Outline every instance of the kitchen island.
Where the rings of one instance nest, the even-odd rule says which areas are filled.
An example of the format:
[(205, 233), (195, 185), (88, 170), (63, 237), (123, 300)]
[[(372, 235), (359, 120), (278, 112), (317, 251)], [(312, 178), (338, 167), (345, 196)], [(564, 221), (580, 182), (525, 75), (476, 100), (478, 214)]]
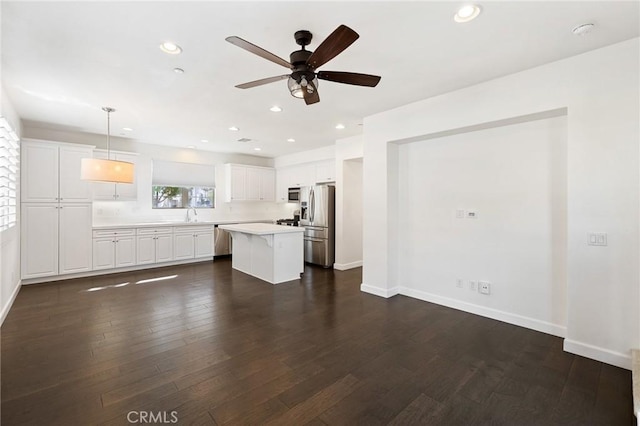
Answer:
[(299, 279), (300, 275), (304, 269), (303, 227), (284, 226), (264, 223), (243, 223), (245, 224), (219, 225), (219, 228), (230, 232), (233, 240), (232, 268), (274, 284)]

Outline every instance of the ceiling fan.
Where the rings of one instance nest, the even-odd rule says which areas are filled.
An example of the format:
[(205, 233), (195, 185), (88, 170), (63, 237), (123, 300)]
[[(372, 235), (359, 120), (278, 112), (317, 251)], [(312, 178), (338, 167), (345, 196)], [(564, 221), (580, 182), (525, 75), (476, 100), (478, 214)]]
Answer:
[(312, 36), (311, 32), (304, 30), (297, 31), (294, 35), (296, 42), (302, 48), (291, 53), (289, 62), (237, 36), (226, 37), (226, 41), (259, 56), (291, 70), (291, 74), (276, 76), (245, 83), (234, 87), (243, 89), (250, 88), (282, 80), (288, 78), (288, 87), (292, 95), (297, 98), (304, 98), (307, 105), (319, 102), (318, 85), (318, 79), (353, 85), (375, 87), (380, 80), (380, 76), (356, 73), (335, 71), (315, 71), (320, 67), (338, 55), (359, 38), (358, 33), (343, 24), (336, 29), (312, 52), (304, 48), (311, 43)]

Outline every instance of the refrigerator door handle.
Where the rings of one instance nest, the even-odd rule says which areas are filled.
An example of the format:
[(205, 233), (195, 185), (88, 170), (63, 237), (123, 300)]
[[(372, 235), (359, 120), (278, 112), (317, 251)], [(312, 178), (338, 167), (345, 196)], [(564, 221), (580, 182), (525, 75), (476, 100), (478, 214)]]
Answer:
[(315, 210), (315, 193), (313, 188), (311, 188), (310, 197), (310, 220), (312, 224), (314, 222)]

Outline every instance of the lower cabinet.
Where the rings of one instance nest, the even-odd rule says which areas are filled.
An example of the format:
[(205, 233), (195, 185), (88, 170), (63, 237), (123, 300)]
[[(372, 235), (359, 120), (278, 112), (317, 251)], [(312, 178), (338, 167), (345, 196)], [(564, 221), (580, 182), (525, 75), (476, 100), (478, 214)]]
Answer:
[(91, 238), (92, 208), (91, 204), (79, 203), (22, 203), (21, 208), (21, 248), (22, 278), (27, 279), (75, 273), (86, 272), (92, 270), (92, 249)]
[(173, 237), (171, 227), (165, 228), (140, 228), (137, 230), (136, 245), (136, 257), (138, 265), (165, 262), (173, 260)]
[(93, 269), (95, 270), (116, 268), (132, 266), (136, 264), (136, 244), (135, 229), (131, 228), (127, 229), (97, 230), (93, 232)]
[(179, 260), (213, 256), (213, 228), (210, 226), (192, 226), (174, 227), (174, 237), (173, 241), (174, 251), (174, 259)]

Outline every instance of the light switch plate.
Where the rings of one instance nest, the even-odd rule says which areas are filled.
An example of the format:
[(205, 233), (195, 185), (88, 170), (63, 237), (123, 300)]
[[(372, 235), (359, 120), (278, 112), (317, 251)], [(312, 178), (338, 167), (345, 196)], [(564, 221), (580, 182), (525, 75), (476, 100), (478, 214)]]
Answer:
[(456, 214), (456, 218), (461, 219), (465, 218), (465, 213), (464, 209), (456, 209), (455, 214)]
[(607, 233), (588, 233), (587, 236), (587, 244), (593, 246), (607, 246)]

